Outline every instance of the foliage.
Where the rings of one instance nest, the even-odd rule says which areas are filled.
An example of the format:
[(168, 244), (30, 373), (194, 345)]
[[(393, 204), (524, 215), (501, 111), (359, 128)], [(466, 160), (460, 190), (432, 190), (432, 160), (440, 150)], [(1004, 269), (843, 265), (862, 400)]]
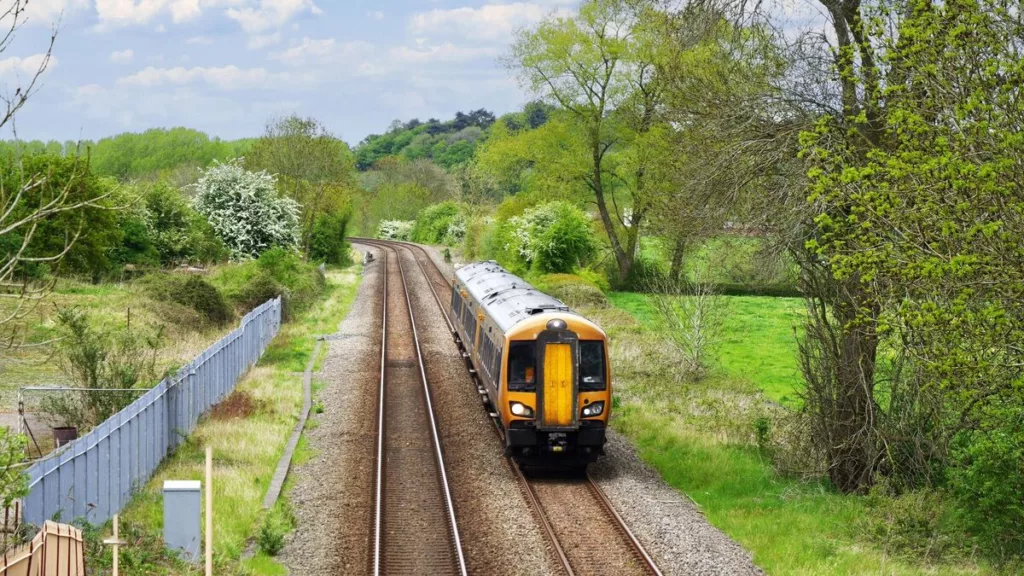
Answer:
[(20, 465), (24, 459), (28, 438), (24, 435), (15, 433), (7, 426), (0, 428), (0, 503), (6, 510), (15, 500), (25, 497), (28, 492), (27, 480)]
[(201, 264), (218, 262), (227, 258), (227, 250), (207, 220), (195, 210), (182, 192), (162, 182), (158, 182), (147, 188), (144, 194), (147, 222), (152, 243), (159, 254), (161, 264), (166, 267), (187, 263)]
[(195, 186), (195, 209), (206, 217), (235, 259), (255, 258), (268, 249), (275, 247), (293, 248), (299, 244), (299, 215), (300, 207), (293, 199), (278, 196), (275, 178), (264, 171), (252, 172), (245, 170), (239, 162), (234, 161), (224, 164), (218, 164), (204, 171)]
[(401, 156), (409, 160), (430, 159), (445, 168), (451, 168), (465, 163), (472, 158), (477, 142), (482, 137), (483, 133), (496, 119), (488, 110), (480, 109), (467, 113), (457, 112), (454, 119), (443, 123), (436, 119), (431, 119), (426, 122), (414, 119), (404, 123), (396, 121), (385, 135), (368, 135), (356, 149), (356, 164), (360, 170), (370, 170), (380, 160), (389, 156)]
[(506, 242), (500, 253), (505, 255), (511, 268), (532, 269), (541, 273), (570, 273), (589, 264), (596, 255), (597, 247), (592, 238), (590, 219), (585, 213), (568, 203), (557, 201), (535, 206), (498, 224), (502, 229), (500, 235)]
[(269, 556), (276, 556), (284, 546), (284, 539), (286, 534), (295, 528), (296, 519), (285, 503), (275, 506), (265, 514), (260, 524), (256, 537), (257, 545), (262, 552)]
[(0, 190), (9, 191), (10, 197), (3, 193), (3, 205), (20, 190), (18, 201), (5, 216), (5, 223), (28, 217), (41, 207), (56, 202), (60, 209), (30, 226), (13, 229), (0, 236), (0, 253), (12, 255), (20, 251), (20, 261), (17, 265), (17, 275), (22, 278), (40, 277), (52, 269), (50, 263), (60, 272), (87, 275), (96, 280), (112, 270), (111, 252), (120, 242), (123, 235), (118, 228), (118, 212), (110, 197), (112, 184), (94, 175), (85, 160), (45, 155), (41, 156), (6, 157), (0, 164)]
[(422, 209), (416, 219), (411, 234), (411, 239), (416, 242), (432, 244), (439, 244), (454, 245), (462, 242), (465, 236), (466, 225), (462, 207), (451, 201), (447, 201)]
[(322, 214), (317, 218), (312, 231), (309, 250), (309, 256), (312, 261), (321, 262), (332, 265), (346, 265), (351, 263), (350, 248), (345, 239), (350, 217), (347, 212), (332, 212)]
[(715, 286), (701, 277), (705, 273), (699, 273), (695, 281), (675, 282), (663, 276), (653, 281), (648, 287), (650, 301), (657, 312), (668, 343), (674, 351), (678, 359), (678, 367), (676, 374), (688, 380), (700, 381), (707, 377), (721, 340), (726, 310), (722, 297), (715, 292)]
[(296, 201), (301, 207), (301, 244), (306, 254), (310, 256), (312, 237), (319, 218), (325, 213), (345, 211), (349, 202), (349, 191), (354, 185), (354, 158), (346, 143), (333, 136), (317, 119), (291, 116), (270, 121), (263, 136), (255, 142), (243, 162), (249, 170), (264, 170), (276, 176), (280, 192)]
[(157, 354), (162, 342), (162, 328), (154, 330), (127, 327), (108, 331), (97, 329), (86, 312), (73, 308), (65, 308), (58, 311), (56, 318), (61, 338), (58, 351), (61, 370), (73, 387), (84, 389), (44, 398), (41, 408), (65, 425), (77, 427), (83, 431), (101, 423), (136, 399), (138, 395), (126, 390), (137, 389), (144, 390), (157, 379), (156, 362)]
[(256, 260), (233, 266), (223, 267), (217, 270), (211, 279), (211, 283), (219, 288), (228, 300), (235, 305), (239, 313), (245, 313), (273, 298), (281, 297), (284, 305), (284, 317), (289, 319), (306, 310), (322, 295), (325, 288), (325, 278), (316, 265), (303, 261), (295, 252), (278, 247), (266, 251)]
[(223, 326), (234, 318), (233, 310), (219, 290), (200, 276), (193, 274), (184, 275), (160, 273), (146, 276), (139, 281), (154, 300), (174, 302), (186, 306), (199, 313), (205, 321), (215, 326)]
[(389, 220), (383, 220), (379, 223), (375, 237), (382, 239), (399, 240), (407, 241), (411, 239), (412, 231), (415, 223), (411, 221)]
[(598, 284), (588, 278), (572, 274), (548, 274), (531, 279), (536, 287), (542, 291), (551, 295), (574, 308), (586, 307), (595, 308), (603, 308), (608, 306), (608, 301)]

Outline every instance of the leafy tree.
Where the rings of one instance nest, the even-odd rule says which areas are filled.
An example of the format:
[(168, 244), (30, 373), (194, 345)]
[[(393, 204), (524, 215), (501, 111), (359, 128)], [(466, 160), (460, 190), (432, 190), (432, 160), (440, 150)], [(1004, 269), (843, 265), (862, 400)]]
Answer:
[(270, 121), (263, 136), (255, 142), (245, 159), (245, 166), (251, 170), (264, 170), (276, 175), (279, 188), (301, 206), (301, 243), (305, 252), (309, 254), (314, 225), (322, 214), (344, 210), (348, 202), (348, 190), (354, 186), (354, 157), (346, 144), (335, 137), (316, 119), (292, 116)]
[(195, 209), (207, 219), (235, 259), (255, 258), (272, 247), (295, 248), (299, 242), (299, 215), (301, 208), (293, 199), (278, 195), (275, 178), (265, 171), (253, 172), (245, 170), (237, 160), (224, 164), (216, 164), (203, 172), (201, 177), (195, 185)]
[(310, 254), (311, 260), (334, 265), (343, 265), (350, 262), (349, 245), (345, 240), (350, 217), (347, 212), (333, 212), (320, 215), (315, 223), (311, 237)]
[(226, 249), (207, 220), (195, 210), (182, 192), (162, 182), (158, 182), (147, 189), (144, 193), (144, 199), (150, 234), (163, 266), (174, 266), (185, 262), (202, 263), (217, 262), (226, 258), (228, 254)]
[[(645, 2), (626, 2), (622, 0), (591, 0), (583, 3), (574, 17), (551, 16), (536, 27), (519, 34), (507, 61), (532, 90), (559, 105), (567, 118), (568, 135), (577, 141), (570, 159), (577, 166), (571, 172), (591, 193), (617, 265), (618, 280), (625, 281), (630, 277), (641, 229), (650, 209), (646, 160), (643, 153), (634, 157), (634, 162), (616, 170), (614, 155), (617, 146), (642, 144), (644, 135), (655, 125), (661, 97), (654, 64), (655, 39), (641, 23), (652, 5)], [(619, 206), (617, 186), (622, 191), (626, 206)]]

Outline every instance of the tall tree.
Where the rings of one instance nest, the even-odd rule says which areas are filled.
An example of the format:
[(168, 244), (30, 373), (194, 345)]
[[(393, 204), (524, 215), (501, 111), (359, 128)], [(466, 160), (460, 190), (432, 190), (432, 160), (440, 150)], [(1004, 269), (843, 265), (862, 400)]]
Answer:
[(355, 159), (347, 145), (332, 134), (316, 119), (291, 116), (270, 121), (263, 136), (255, 142), (245, 159), (246, 168), (254, 171), (265, 170), (277, 176), (280, 189), (301, 205), (301, 247), (308, 253), (314, 224), (320, 215), (343, 209), (346, 205), (349, 193), (355, 185)]
[[(645, 161), (640, 155), (626, 174), (616, 172), (611, 156), (616, 147), (638, 142), (655, 123), (660, 98), (651, 48), (638, 25), (651, 3), (620, 0), (589, 0), (581, 5), (577, 15), (569, 17), (554, 16), (519, 34), (507, 62), (528, 88), (559, 106), (570, 116), (574, 134), (585, 151), (584, 170), (579, 177), (592, 195), (616, 262), (619, 280), (624, 281), (630, 276), (637, 251), (640, 232), (649, 208)], [(619, 191), (623, 192), (623, 205), (619, 204)]]

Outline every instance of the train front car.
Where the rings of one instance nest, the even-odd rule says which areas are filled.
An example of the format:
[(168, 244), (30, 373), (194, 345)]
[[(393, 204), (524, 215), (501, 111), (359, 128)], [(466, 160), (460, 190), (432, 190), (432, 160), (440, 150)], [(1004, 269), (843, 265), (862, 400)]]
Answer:
[(506, 433), (506, 452), (523, 466), (554, 467), (580, 469), (603, 453), (606, 426), (611, 405), (611, 382), (605, 334), (599, 327), (493, 262), (468, 265), (458, 271), (452, 307), (459, 320), (458, 328), (465, 350), (469, 353), (490, 403), (499, 416)]

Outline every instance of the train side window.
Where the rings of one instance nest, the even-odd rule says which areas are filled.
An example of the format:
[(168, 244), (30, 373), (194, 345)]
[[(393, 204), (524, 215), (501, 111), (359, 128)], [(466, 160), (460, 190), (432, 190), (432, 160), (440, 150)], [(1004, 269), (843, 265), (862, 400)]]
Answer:
[(498, 348), (495, 353), (495, 356), (492, 363), (492, 376), (495, 382), (500, 384), (501, 370), (501, 362), (503, 350), (504, 349)]
[(579, 389), (589, 391), (605, 390), (605, 364), (604, 345), (603, 341), (579, 341), (580, 356), (579, 377)]
[(461, 315), (461, 296), (457, 290), (452, 290), (452, 308), (457, 315)]
[(522, 342), (512, 342), (510, 346), (508, 377), (508, 384), (509, 390), (534, 390), (536, 382), (536, 343), (532, 340)]

